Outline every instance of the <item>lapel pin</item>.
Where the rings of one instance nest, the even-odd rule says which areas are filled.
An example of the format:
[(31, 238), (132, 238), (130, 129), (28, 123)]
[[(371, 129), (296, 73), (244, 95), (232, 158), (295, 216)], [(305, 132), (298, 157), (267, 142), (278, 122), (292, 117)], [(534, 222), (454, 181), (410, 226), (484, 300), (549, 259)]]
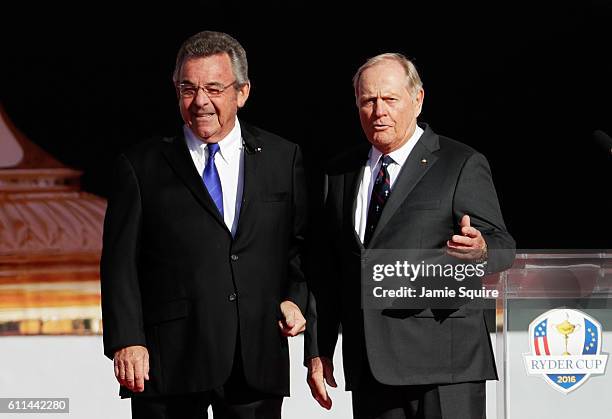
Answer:
[(421, 164), (422, 165), (426, 165), (427, 163), (427, 159), (423, 158), (423, 160), (422, 158), (420, 162)]
[(243, 146), (247, 153), (250, 154), (259, 153), (262, 151), (262, 147), (258, 147), (254, 148), (243, 140)]

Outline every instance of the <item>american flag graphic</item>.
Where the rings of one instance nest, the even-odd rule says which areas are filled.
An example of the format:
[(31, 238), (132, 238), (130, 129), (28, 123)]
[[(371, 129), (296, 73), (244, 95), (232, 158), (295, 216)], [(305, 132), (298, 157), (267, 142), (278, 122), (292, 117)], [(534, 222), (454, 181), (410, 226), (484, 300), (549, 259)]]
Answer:
[(547, 336), (547, 318), (537, 325), (534, 329), (534, 336), (533, 334), (535, 353), (537, 355), (550, 355)]

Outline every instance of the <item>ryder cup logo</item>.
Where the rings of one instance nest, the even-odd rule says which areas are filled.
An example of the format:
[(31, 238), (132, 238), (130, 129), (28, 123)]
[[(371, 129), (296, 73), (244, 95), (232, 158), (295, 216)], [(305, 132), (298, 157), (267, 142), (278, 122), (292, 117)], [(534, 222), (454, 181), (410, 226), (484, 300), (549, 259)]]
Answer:
[(531, 353), (523, 355), (528, 374), (541, 376), (555, 389), (566, 394), (576, 389), (586, 382), (591, 374), (604, 374), (608, 355), (601, 354), (602, 338), (602, 328), (598, 321), (583, 312), (567, 309), (554, 309), (543, 314), (531, 322), (529, 329), (530, 345)]

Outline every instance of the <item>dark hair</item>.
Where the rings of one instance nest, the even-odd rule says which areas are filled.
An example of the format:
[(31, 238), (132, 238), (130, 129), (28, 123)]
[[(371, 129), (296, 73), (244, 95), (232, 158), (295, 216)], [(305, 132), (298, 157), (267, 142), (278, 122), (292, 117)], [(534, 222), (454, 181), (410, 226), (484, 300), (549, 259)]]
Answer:
[(178, 52), (173, 77), (174, 82), (178, 81), (179, 74), (182, 66), (185, 61), (191, 58), (206, 57), (222, 53), (227, 53), (230, 59), (233, 71), (238, 85), (242, 85), (249, 82), (248, 75), (248, 64), (245, 51), (238, 41), (229, 35), (221, 32), (207, 31), (202, 31), (190, 37), (183, 43)]

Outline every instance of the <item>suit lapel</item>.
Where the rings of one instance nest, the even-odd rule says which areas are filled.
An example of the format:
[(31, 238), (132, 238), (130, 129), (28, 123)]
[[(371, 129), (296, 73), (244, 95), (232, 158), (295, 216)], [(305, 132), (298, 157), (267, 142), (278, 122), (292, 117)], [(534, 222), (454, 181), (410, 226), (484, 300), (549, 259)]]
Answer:
[(208, 192), (199, 173), (197, 172), (183, 136), (182, 135), (177, 137), (164, 139), (165, 145), (162, 149), (162, 153), (176, 174), (206, 211), (229, 232), (218, 210)]
[(344, 200), (343, 205), (344, 211), (343, 218), (347, 224), (349, 226), (355, 242), (360, 249), (363, 249), (363, 244), (355, 229), (355, 214), (360, 185), (368, 159), (368, 152), (371, 146), (369, 146), (359, 149), (353, 165), (350, 170), (345, 173), (344, 178), (344, 190), (343, 194)]
[(241, 226), (244, 229), (243, 225), (257, 222), (253, 220), (249, 221), (248, 218), (253, 211), (249, 212), (257, 195), (258, 188), (257, 179), (257, 171), (260, 152), (264, 152), (261, 142), (253, 132), (248, 127), (248, 125), (240, 121), (243, 146), (244, 165), (243, 168), (243, 193), (241, 199), (241, 205), (239, 214), (238, 225), (236, 232), (236, 238), (241, 233)]
[(426, 125), (425, 131), (417, 143), (404, 164), (393, 186), (390, 197), (386, 203), (378, 223), (369, 244), (374, 244), (378, 236), (403, 202), (407, 199), (409, 195), (417, 184), (435, 163), (439, 157), (432, 153), (439, 149), (439, 137)]
[(343, 207), (345, 212), (344, 217), (349, 227), (355, 241), (359, 248), (363, 248), (363, 245), (355, 229), (355, 213), (358, 196), (360, 181), (362, 177), (365, 166), (361, 164), (361, 167), (352, 172), (345, 174), (345, 181), (344, 200)]

